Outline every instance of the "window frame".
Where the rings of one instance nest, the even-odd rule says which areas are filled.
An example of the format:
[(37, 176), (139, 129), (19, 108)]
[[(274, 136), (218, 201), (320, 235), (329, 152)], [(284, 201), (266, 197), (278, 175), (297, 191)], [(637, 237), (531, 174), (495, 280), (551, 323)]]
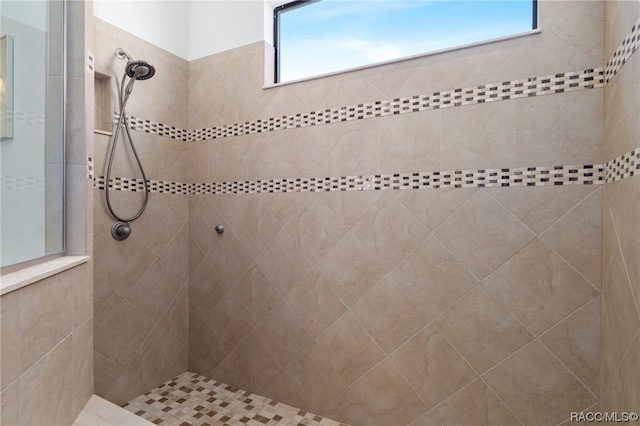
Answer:
[[(273, 37), (274, 59), (274, 66), (273, 71), (274, 79), (273, 84), (288, 83), (280, 81), (280, 73), (281, 69), (280, 56), (280, 17), (282, 13), (312, 4), (323, 0), (293, 0), (278, 6), (273, 9)], [(532, 4), (532, 23), (530, 32), (539, 29), (538, 15), (539, 0), (530, 0)], [(410, 57), (429, 55), (438, 51), (428, 51)], [(481, 40), (474, 43), (480, 43), (489, 42), (493, 39)], [(399, 61), (407, 58), (406, 57), (393, 59), (392, 61)], [(447, 49), (453, 49), (464, 46), (453, 46)], [(337, 72), (348, 71), (349, 69), (335, 71)], [(372, 66), (376, 63), (364, 66)], [(512, 35), (515, 36), (521, 33), (517, 33)], [(504, 37), (510, 37), (510, 35)]]

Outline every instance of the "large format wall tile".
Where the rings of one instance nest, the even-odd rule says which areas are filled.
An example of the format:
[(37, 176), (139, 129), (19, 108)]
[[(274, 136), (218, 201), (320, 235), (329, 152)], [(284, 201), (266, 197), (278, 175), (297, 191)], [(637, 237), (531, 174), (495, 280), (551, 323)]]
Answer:
[(485, 283), (495, 296), (503, 302), (523, 323), (534, 335), (539, 335), (597, 295), (598, 291), (557, 254), (538, 239), (536, 239), (486, 279)]
[(624, 260), (626, 270), (634, 292), (636, 300), (636, 304), (640, 307), (640, 265), (635, 261), (640, 255), (640, 244), (636, 237), (640, 232), (640, 209), (636, 208), (640, 200), (640, 176), (635, 176), (622, 181), (612, 183), (606, 190), (606, 198), (610, 208), (614, 227), (615, 227), (617, 240)]
[(352, 229), (352, 232), (374, 257), (378, 263), (388, 271), (392, 269), (399, 261), (416, 247), (429, 233), (425, 226), (390, 192), (386, 192)]
[(391, 362), (387, 360), (382, 362), (366, 374), (357, 382), (350, 389), (356, 399), (367, 413), (378, 425), (391, 424), (406, 424), (413, 420), (425, 410), (424, 403)]
[(601, 253), (600, 247), (601, 243), (601, 216), (602, 190), (595, 191), (542, 234), (540, 238), (559, 254), (596, 287), (600, 289), (601, 275), (601, 269), (600, 265)]
[[(28, 425), (45, 424), (70, 424), (74, 421), (73, 406), (73, 346), (71, 336), (59, 344), (36, 364), (33, 368), (28, 371), (20, 381), (20, 416), (22, 424)], [(38, 401), (37, 407), (32, 406), (32, 401)]]
[(71, 424), (94, 392), (93, 335), (92, 282), (88, 277), (92, 274), (90, 261), (6, 294), (0, 298), (1, 378), (1, 398), (0, 419), (6, 425)]
[[(99, 211), (95, 231), (101, 257), (114, 259), (96, 267), (98, 324), (116, 321), (125, 306), (146, 325), (140, 344), (122, 354), (97, 355), (98, 384), (116, 401), (163, 374), (181, 366), (218, 379), (351, 424), (536, 424), (532, 412), (550, 404), (543, 421), (566, 421), (568, 410), (586, 408), (597, 400), (598, 372), (591, 344), (596, 339), (600, 244), (598, 239), (601, 191), (585, 184), (537, 188), (465, 188), (394, 191), (365, 191), (169, 196), (172, 202), (152, 202), (152, 214), (141, 224), (148, 241), (134, 239), (125, 246), (108, 241), (109, 223)], [(143, 138), (144, 154), (160, 180), (225, 182), (481, 168), (602, 163), (602, 90), (543, 96), (221, 138), (188, 144), (187, 152), (166, 137), (154, 148), (154, 138)], [(157, 108), (149, 118), (177, 114), (163, 123), (183, 128), (200, 129), (419, 94), (597, 67), (602, 65), (602, 43), (593, 26), (602, 24), (603, 6), (594, 2), (540, 3), (543, 30), (540, 34), (306, 82), (263, 89), (263, 42), (188, 63), (188, 78), (167, 89), (169, 95), (186, 86), (187, 113), (179, 110), (185, 98)], [(168, 298), (141, 298), (155, 280)], [(152, 51), (166, 70), (181, 71), (183, 65)], [(124, 41), (142, 55), (150, 47), (124, 36)], [(96, 336), (96, 346), (109, 353), (104, 337)], [(225, 234), (215, 234), (214, 225), (225, 225)], [(109, 45), (98, 63), (110, 60)], [(153, 348), (167, 352), (167, 359), (153, 353)], [(514, 394), (511, 380), (524, 385)], [(140, 96), (152, 86), (140, 84)], [(132, 252), (142, 253), (133, 265)], [(120, 272), (110, 268), (122, 261)]]
[(481, 379), (477, 379), (421, 417), (412, 422), (410, 426), (463, 425), (494, 426), (510, 426), (522, 424), (511, 412), (494, 392)]
[(465, 266), (480, 279), (483, 279), (522, 248), (533, 239), (534, 235), (513, 216), (484, 191), (478, 191), (463, 205), (434, 233), (454, 255), (458, 257)]
[(24, 374), (36, 361), (40, 359), (72, 331), (73, 308), (73, 298), (69, 284), (63, 280), (63, 276), (55, 276), (51, 279), (47, 280), (37, 287), (30, 286), (24, 289), (20, 296), (20, 325), (22, 354), (21, 359), (21, 369)]
[[(603, 114), (602, 91), (594, 91), (569, 92), (560, 98), (545, 96), (525, 99), (517, 103), (516, 112), (516, 164), (521, 167), (530, 165), (587, 164), (603, 162), (603, 131), (602, 120)], [(575, 108), (575, 104), (581, 104), (583, 108)]]
[(600, 321), (598, 321), (600, 310), (600, 298), (596, 297), (550, 330), (541, 337), (541, 342), (549, 348), (585, 385), (597, 397), (600, 393), (600, 379), (599, 372), (600, 356), (599, 352), (600, 334)]
[(441, 170), (459, 170), (493, 168), (499, 167), (504, 164), (516, 164), (516, 104), (509, 102), (496, 102), (487, 104), (472, 105), (462, 108), (454, 108), (443, 112), (443, 141)]
[[(325, 357), (346, 384), (350, 385), (385, 357), (383, 352), (353, 314), (347, 312), (337, 320), (316, 340), (319, 351), (323, 352)], [(335, 351), (336, 346), (341, 347), (340, 351)]]
[(475, 372), (447, 341), (441, 333), (433, 326), (428, 326), (409, 340), (390, 357), (392, 361), (420, 396), (427, 406), (427, 408), (431, 408), (478, 377)]
[(342, 314), (348, 309), (341, 300), (329, 286), (324, 285), (320, 271), (311, 271), (298, 286), (291, 291), (285, 298), (285, 301), (290, 307), (299, 319), (307, 331), (312, 337), (316, 338)]
[(588, 408), (597, 402), (597, 398), (564, 366), (542, 345), (536, 341), (531, 343), (515, 354), (503, 363), (483, 376), (488, 384), (525, 425), (556, 425), (567, 419), (572, 411), (580, 411)]
[(566, 186), (561, 189), (553, 187), (538, 187), (532, 188), (528, 187), (512, 188), (506, 191), (502, 188), (489, 188), (485, 190), (538, 236), (575, 206), (589, 194), (595, 190), (592, 186), (576, 185), (574, 186)]
[(421, 311), (425, 318), (430, 321), (451, 306), (479, 282), (435, 237), (429, 237), (391, 271), (391, 275), (406, 294)]
[(427, 321), (414, 304), (401, 290), (393, 279), (388, 274), (379, 282), (352, 307), (352, 311), (384, 351), (388, 354), (394, 351), (397, 347), (425, 325)]
[(435, 323), (438, 328), (478, 372), (483, 373), (532, 340), (533, 336), (487, 289), (479, 285), (438, 318)]

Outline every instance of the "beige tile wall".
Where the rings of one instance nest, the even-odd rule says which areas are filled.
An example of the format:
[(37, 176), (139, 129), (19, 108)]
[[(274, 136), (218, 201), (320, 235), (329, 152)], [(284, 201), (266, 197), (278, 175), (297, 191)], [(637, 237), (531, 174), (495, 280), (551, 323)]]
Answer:
[[(108, 233), (110, 225), (96, 190), (96, 392), (118, 403), (137, 395), (162, 375), (188, 366), (191, 370), (352, 424), (459, 424), (472, 420), (479, 424), (559, 424), (572, 412), (595, 406), (600, 397), (599, 318), (602, 188), (587, 186), (557, 187), (225, 195), (184, 197), (155, 193), (133, 236), (124, 243), (114, 243)], [(204, 182), (501, 167), (601, 163), (605, 158), (603, 146), (604, 90), (592, 90), (212, 140), (188, 144), (135, 131), (152, 179)], [(165, 58), (173, 78), (162, 81), (171, 88), (153, 89), (154, 79), (136, 84), (128, 114), (178, 127), (196, 129), (372, 101), (601, 66), (604, 62), (602, 34), (604, 7), (600, 2), (541, 2), (542, 34), (271, 89), (262, 89), (265, 43), (257, 43), (185, 64), (175, 64), (156, 49), (96, 19), (98, 71), (115, 75), (112, 53), (117, 45), (144, 59)], [(105, 141), (96, 141), (96, 175), (104, 164)], [(121, 193), (121, 205), (129, 205), (134, 194)], [(226, 226), (224, 235), (214, 233), (216, 223)], [(177, 81), (185, 66), (189, 79)], [(117, 175), (133, 176), (125, 166)]]
[[(600, 391), (599, 359), (600, 225), (601, 188), (575, 187), (429, 190), (368, 193), (256, 194), (190, 197), (190, 369), (341, 421), (357, 424), (460, 424), (473, 415), (474, 424), (557, 424), (568, 419), (571, 411), (585, 410), (598, 402)], [(603, 91), (593, 90), (212, 140), (193, 145), (193, 156), (209, 159), (207, 165), (194, 168), (193, 181), (224, 181), (579, 163), (603, 162)], [(601, 66), (603, 58), (602, 34), (603, 4), (590, 2), (541, 2), (542, 34), (488, 46), (263, 90), (263, 45), (259, 43), (190, 63), (190, 128), (200, 128), (526, 77)], [(212, 227), (224, 223), (226, 232), (217, 236)]]
[[(495, 409), (526, 424), (558, 424), (572, 412), (596, 404), (599, 393), (599, 279), (590, 280), (588, 262), (571, 260), (549, 236), (592, 250), (586, 255), (599, 260), (599, 227), (600, 215), (601, 189), (590, 187), (483, 189), (385, 192), (381, 194), (354, 193), (191, 196), (190, 203), (191, 276), (189, 369), (343, 421), (358, 424), (406, 424), (421, 416), (415, 424), (429, 423), (448, 415), (447, 424), (458, 424), (457, 412), (444, 413), (441, 403), (456, 404), (449, 397), (471, 385), (481, 406), (488, 393), (495, 402)], [(536, 226), (525, 203), (546, 205), (553, 213), (541, 214), (547, 223)], [(224, 223), (226, 232), (218, 236), (210, 224)], [(435, 204), (440, 207), (434, 215), (424, 211)], [(526, 389), (505, 380), (515, 377)], [(554, 400), (553, 408), (537, 409)], [(532, 198), (521, 196), (526, 189)]]
[(7, 425), (71, 424), (93, 393), (93, 329), (91, 271), (91, 264), (84, 264), (5, 295), (0, 298), (1, 327), (0, 331), (1, 351), (0, 399), (2, 404), (0, 411), (0, 420)]
[[(188, 298), (188, 205), (185, 197), (177, 195), (151, 194), (145, 211), (140, 219), (132, 223), (133, 234), (126, 241), (118, 242), (111, 238), (110, 230), (114, 220), (107, 214), (103, 191), (94, 190), (95, 302), (95, 394), (121, 404), (187, 370)], [(158, 70), (152, 79), (136, 82), (127, 107), (128, 114), (185, 128), (187, 124), (187, 62), (100, 20), (95, 18), (95, 70), (109, 77), (112, 111), (120, 111), (116, 104), (117, 90), (126, 62), (115, 58), (115, 47), (121, 47), (136, 59), (146, 60)], [(148, 178), (182, 182), (189, 180), (188, 147), (185, 143), (141, 132), (132, 132), (136, 148)], [(125, 138), (120, 137), (114, 163), (113, 176), (141, 177)], [(111, 199), (117, 214), (131, 217), (140, 208), (143, 198), (141, 193), (111, 191)], [(95, 175), (105, 175), (110, 137), (95, 134)]]
[[(603, 206), (602, 294), (601, 377), (602, 409), (606, 411), (637, 411), (640, 401), (640, 266), (640, 177), (637, 176), (607, 184), (604, 191)], [(636, 52), (605, 89), (605, 151), (610, 158), (625, 150), (637, 149), (640, 130), (635, 113), (640, 107), (640, 99), (637, 94), (640, 89), (639, 71), (640, 59)], [(609, 53), (618, 46), (626, 35), (622, 28), (632, 26), (640, 16), (639, 3), (626, 1), (606, 2), (605, 13), (605, 48)]]

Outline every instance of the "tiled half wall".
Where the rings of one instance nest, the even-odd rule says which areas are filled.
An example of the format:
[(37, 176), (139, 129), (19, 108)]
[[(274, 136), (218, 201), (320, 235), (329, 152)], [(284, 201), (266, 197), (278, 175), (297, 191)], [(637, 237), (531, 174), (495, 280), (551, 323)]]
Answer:
[[(160, 124), (171, 119), (131, 119), (139, 137), (157, 137), (194, 150), (190, 174), (183, 180), (159, 174), (152, 178), (150, 211), (134, 224), (134, 233), (126, 243), (111, 243), (107, 215), (96, 219), (96, 252), (103, 253), (104, 265), (96, 265), (96, 391), (122, 403), (180, 372), (181, 367), (349, 424), (558, 424), (568, 419), (568, 412), (598, 407), (601, 183), (637, 173), (637, 149), (603, 164), (600, 102), (606, 75), (610, 80), (628, 58), (589, 68), (605, 61), (587, 45), (588, 31), (572, 40), (575, 56), (585, 60), (559, 69), (587, 70), (512, 80), (495, 71), (499, 84), (452, 85), (460, 90), (427, 90), (428, 95), (378, 97), (389, 101), (337, 103), (346, 107), (297, 108), (308, 113), (282, 114), (288, 104), (305, 105), (294, 86), (263, 90), (255, 99), (234, 85), (252, 82), (242, 71), (260, 69), (262, 52), (252, 47), (212, 60), (210, 74), (189, 63), (191, 97), (196, 98), (200, 85), (212, 84), (211, 93), (189, 102), (189, 116), (174, 128)], [(450, 131), (439, 147), (449, 143), (474, 150), (467, 140), (481, 139), (487, 127), (500, 138), (487, 141), (487, 150), (497, 152), (492, 162), (470, 161), (467, 166), (438, 153), (438, 161), (419, 153), (403, 163), (368, 159), (339, 168), (331, 160), (364, 158), (371, 150), (374, 131), (397, 143), (376, 147), (381, 153), (398, 146), (402, 149), (407, 127), (412, 140), (429, 140), (432, 126)], [(546, 2), (546, 45), (558, 55), (568, 53), (561, 29), (567, 25), (564, 13), (580, 13), (582, 25), (600, 22), (596, 5), (589, 2)], [(212, 126), (206, 117), (219, 103), (227, 116), (240, 116), (263, 104), (271, 119), (225, 119), (227, 126)], [(142, 183), (119, 173), (113, 184), (121, 196), (136, 197)], [(272, 167), (271, 159), (299, 150), (311, 160)], [(527, 142), (502, 155), (501, 144), (515, 140), (515, 130), (506, 131), (516, 121)], [(409, 66), (385, 71), (380, 80), (415, 76)], [(501, 53), (517, 62), (522, 52), (508, 44)], [(316, 151), (323, 141), (334, 145), (339, 155)], [(90, 174), (98, 188), (106, 185), (90, 161)], [(593, 129), (580, 134), (584, 117), (592, 117)], [(181, 162), (182, 149), (166, 143)], [(571, 105), (578, 105), (581, 117), (570, 116)], [(508, 100), (490, 93), (510, 90)], [(550, 124), (530, 130), (529, 121)], [(225, 234), (216, 234), (213, 227), (225, 224)], [(390, 133), (384, 133), (384, 125), (395, 121)], [(478, 68), (476, 78), (490, 82)]]

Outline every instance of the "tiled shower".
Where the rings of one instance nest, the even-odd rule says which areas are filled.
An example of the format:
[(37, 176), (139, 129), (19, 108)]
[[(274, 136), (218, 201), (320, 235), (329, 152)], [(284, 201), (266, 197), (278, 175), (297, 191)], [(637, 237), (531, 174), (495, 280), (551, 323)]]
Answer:
[[(147, 212), (132, 225), (133, 236), (119, 243), (110, 237), (112, 221), (104, 211), (104, 171), (109, 135), (95, 133), (95, 156), (89, 158), (89, 175), (94, 183), (94, 337), (95, 393), (121, 405), (187, 370), (352, 425), (502, 425), (557, 425), (569, 420), (570, 412), (640, 411), (640, 266), (640, 202), (638, 127), (639, 88), (637, 47), (639, 3), (540, 1), (541, 33), (303, 82), (264, 88), (264, 59), (272, 47), (260, 42), (188, 62), (97, 18), (93, 21), (97, 98), (109, 117), (122, 64), (112, 54), (118, 46), (157, 66), (155, 79), (137, 85), (127, 108), (152, 191)], [(142, 185), (124, 151), (119, 154), (112, 195), (120, 209), (137, 209)]]

